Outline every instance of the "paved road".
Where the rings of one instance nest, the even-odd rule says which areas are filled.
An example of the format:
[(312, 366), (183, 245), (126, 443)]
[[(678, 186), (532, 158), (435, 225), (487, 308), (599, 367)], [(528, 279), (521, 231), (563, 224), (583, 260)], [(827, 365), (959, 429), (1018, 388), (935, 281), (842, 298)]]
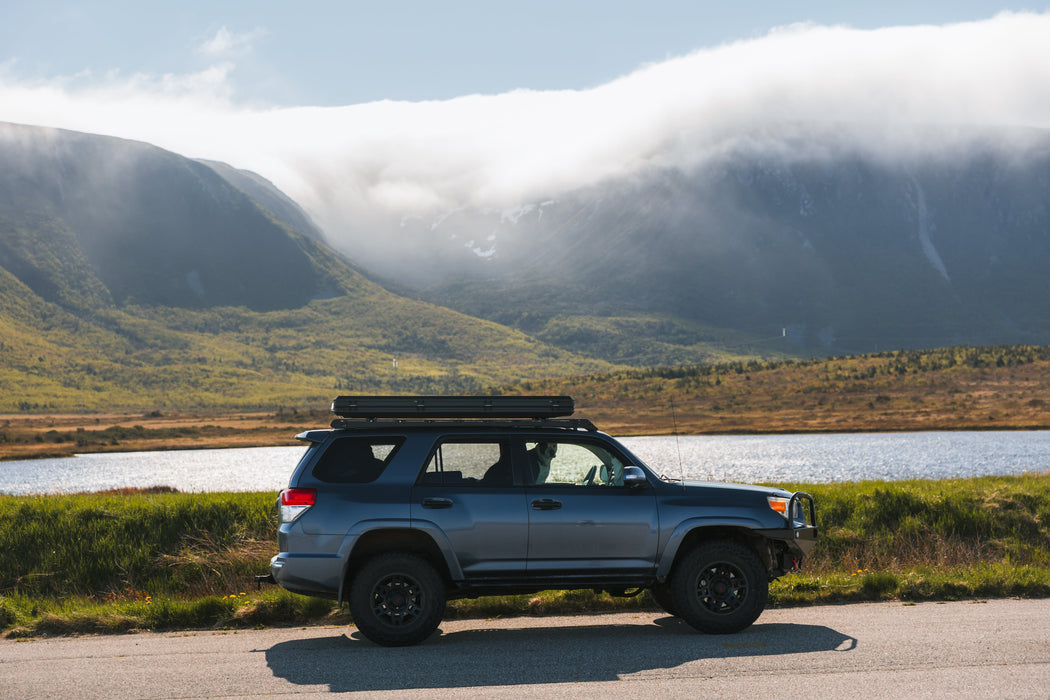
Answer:
[(0, 698), (165, 698), (295, 696), (336, 691), (402, 698), (542, 697), (547, 698), (672, 697), (751, 698), (762, 697), (821, 698), (919, 697), (1050, 698), (1050, 600), (1004, 600), (983, 602), (858, 604), (767, 611), (750, 630), (731, 636), (700, 636), (673, 618), (649, 613), (445, 622), (441, 634), (414, 648), (384, 649), (365, 641), (352, 628), (332, 627), (216, 632), (150, 633), (95, 637), (0, 641)]

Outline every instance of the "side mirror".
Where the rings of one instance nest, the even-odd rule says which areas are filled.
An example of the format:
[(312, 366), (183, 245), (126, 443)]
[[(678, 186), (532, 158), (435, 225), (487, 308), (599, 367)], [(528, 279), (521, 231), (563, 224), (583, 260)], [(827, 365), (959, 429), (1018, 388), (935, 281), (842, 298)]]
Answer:
[(631, 487), (637, 487), (649, 484), (643, 470), (636, 466), (625, 466), (623, 470), (623, 485)]

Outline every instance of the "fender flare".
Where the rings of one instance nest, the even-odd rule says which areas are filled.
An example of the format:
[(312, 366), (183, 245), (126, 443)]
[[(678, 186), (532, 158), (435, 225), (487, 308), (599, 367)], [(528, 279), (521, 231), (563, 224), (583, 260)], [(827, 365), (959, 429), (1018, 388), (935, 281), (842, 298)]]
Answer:
[(755, 519), (718, 516), (706, 517), (702, 516), (686, 519), (679, 523), (670, 534), (660, 554), (657, 564), (656, 578), (660, 581), (665, 581), (669, 575), (674, 562), (683, 542), (693, 532), (699, 529), (714, 528), (731, 528), (748, 531), (754, 531), (763, 527), (763, 523)]
[(463, 580), (462, 571), (451, 545), (443, 531), (430, 521), (403, 519), (391, 519), (367, 520), (356, 523), (344, 536), (336, 555), (341, 560), (341, 570), (337, 602), (342, 605), (350, 558), (357, 543), (364, 535), (380, 530), (389, 530), (421, 533), (431, 540), (441, 554), (448, 570), (450, 578), (454, 581)]

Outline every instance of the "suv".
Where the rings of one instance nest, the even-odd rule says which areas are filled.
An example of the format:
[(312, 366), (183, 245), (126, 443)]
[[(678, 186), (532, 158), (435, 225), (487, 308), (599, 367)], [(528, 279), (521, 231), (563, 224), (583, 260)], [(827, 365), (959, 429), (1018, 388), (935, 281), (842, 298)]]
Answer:
[(352, 618), (364, 636), (383, 646), (410, 645), (426, 639), (440, 624), (447, 599), (559, 589), (592, 589), (620, 596), (635, 595), (647, 589), (662, 608), (704, 633), (732, 633), (752, 625), (765, 607), (769, 581), (796, 570), (817, 539), (813, 497), (769, 487), (687, 482), (657, 476), (626, 448), (585, 419), (569, 419), (575, 405), (570, 397), (377, 396), (336, 398), (332, 429), (305, 431), (296, 437), (310, 444), (278, 500), (280, 553), (273, 557), (267, 579), (297, 593), (348, 601)]

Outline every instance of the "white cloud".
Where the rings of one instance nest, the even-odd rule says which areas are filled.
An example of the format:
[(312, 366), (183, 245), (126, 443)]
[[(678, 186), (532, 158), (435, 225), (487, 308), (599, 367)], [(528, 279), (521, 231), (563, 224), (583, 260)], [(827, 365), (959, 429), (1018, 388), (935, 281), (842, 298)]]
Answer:
[[(361, 229), (375, 217), (423, 214), (469, 205), (502, 209), (651, 164), (689, 164), (720, 148), (729, 138), (753, 138), (770, 125), (787, 121), (854, 124), (873, 132), (891, 133), (899, 125), (1021, 125), (1050, 129), (1050, 50), (1050, 14), (1004, 14), (985, 21), (944, 26), (901, 27), (870, 31), (807, 25), (787, 26), (761, 38), (733, 43), (646, 66), (613, 82), (588, 90), (541, 92), (521, 90), (499, 95), (472, 95), (439, 102), (380, 102), (342, 107), (248, 108), (231, 103), (229, 64), (188, 76), (114, 78), (89, 87), (61, 80), (28, 83), (9, 77), (10, 69), (0, 66), (0, 120), (54, 126), (144, 140), (192, 157), (208, 157), (260, 172), (305, 205), (330, 234)], [(226, 53), (249, 42), (254, 33), (237, 36), (222, 28), (207, 45), (212, 53)]]
[(267, 35), (267, 31), (262, 28), (256, 28), (246, 33), (233, 33), (225, 26), (221, 26), (212, 38), (202, 43), (197, 49), (198, 53), (208, 56), (221, 57), (249, 50), (257, 40)]

